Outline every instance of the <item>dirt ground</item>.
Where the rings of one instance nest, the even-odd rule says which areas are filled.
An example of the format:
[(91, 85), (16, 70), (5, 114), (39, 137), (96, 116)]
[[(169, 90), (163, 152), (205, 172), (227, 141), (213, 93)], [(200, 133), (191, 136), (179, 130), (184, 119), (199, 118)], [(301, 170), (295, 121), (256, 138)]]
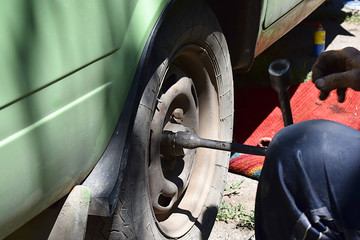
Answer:
[[(237, 174), (229, 173), (227, 180), (227, 184), (236, 183), (244, 181), (240, 186), (238, 190), (239, 194), (234, 196), (229, 197), (225, 196), (223, 200), (228, 203), (232, 203), (234, 206), (240, 202), (248, 211), (254, 210), (255, 197), (256, 193), (257, 185), (257, 181), (247, 178)], [(222, 221), (216, 221), (213, 229), (209, 239), (212, 240), (230, 240), (234, 239), (241, 240), (255, 239), (254, 232), (248, 228), (244, 227), (238, 227), (238, 222), (237, 221), (226, 223)]]
[[(333, 5), (329, 10), (329, 6), (323, 6), (306, 20), (295, 28), (269, 49), (262, 54), (257, 61), (261, 61), (261, 58), (265, 58), (270, 55), (276, 59), (275, 57), (288, 58), (295, 68), (305, 68), (308, 73), (316, 58), (312, 56), (312, 30), (307, 23), (322, 23), (326, 32), (326, 50), (338, 49), (350, 46), (360, 49), (360, 24), (345, 20), (345, 16), (347, 11), (345, 8), (336, 10)], [(237, 191), (240, 194), (231, 196), (224, 196), (224, 202), (236, 204), (240, 203), (244, 205), (246, 209), (250, 211), (254, 210), (254, 206), (257, 186), (257, 181), (249, 179), (233, 173), (229, 173), (227, 183), (227, 185), (244, 181)], [(226, 223), (222, 221), (217, 221), (210, 236), (210, 240), (246, 240), (255, 239), (254, 231), (247, 228), (239, 227), (237, 221)], [(263, 70), (254, 70), (258, 72)]]

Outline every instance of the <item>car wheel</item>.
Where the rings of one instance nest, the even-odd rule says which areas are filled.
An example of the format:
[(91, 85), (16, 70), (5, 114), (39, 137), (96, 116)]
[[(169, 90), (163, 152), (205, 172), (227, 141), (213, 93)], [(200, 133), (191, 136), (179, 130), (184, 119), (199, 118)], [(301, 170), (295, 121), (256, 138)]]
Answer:
[(207, 238), (211, 232), (222, 197), (228, 168), (229, 153), (206, 149), (174, 149), (169, 146), (161, 146), (162, 131), (187, 131), (209, 139), (232, 140), (233, 111), (233, 89), (232, 72), (227, 44), (215, 17), (208, 6), (201, 1), (178, 1), (171, 6), (153, 40), (147, 71), (148, 83), (143, 93), (138, 109), (134, 126), (127, 168), (123, 181), (118, 206), (115, 212), (110, 239), (134, 238), (139, 239), (182, 239)]

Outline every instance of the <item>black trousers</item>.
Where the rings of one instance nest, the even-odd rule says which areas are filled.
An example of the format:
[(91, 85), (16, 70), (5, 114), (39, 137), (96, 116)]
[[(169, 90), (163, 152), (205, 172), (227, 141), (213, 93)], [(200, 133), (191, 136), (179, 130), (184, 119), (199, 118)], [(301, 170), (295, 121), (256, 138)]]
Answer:
[(280, 240), (287, 239), (360, 239), (360, 132), (356, 130), (338, 123), (324, 120), (311, 120), (285, 127), (276, 135), (270, 144), (259, 182), (257, 193), (255, 211), (255, 225), (256, 239)]

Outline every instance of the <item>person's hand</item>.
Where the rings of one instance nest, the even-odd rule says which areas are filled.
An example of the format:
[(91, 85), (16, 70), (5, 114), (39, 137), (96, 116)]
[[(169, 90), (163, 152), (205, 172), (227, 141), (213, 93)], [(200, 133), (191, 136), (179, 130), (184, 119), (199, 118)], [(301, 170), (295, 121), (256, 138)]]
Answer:
[(360, 91), (360, 51), (352, 47), (348, 47), (341, 50), (336, 50), (328, 51), (321, 53), (317, 60), (312, 68), (312, 78), (316, 86), (321, 92), (319, 98), (324, 101), (332, 90), (337, 89), (338, 99), (339, 102), (343, 102), (345, 98), (346, 89), (350, 87), (351, 88), (357, 91)]

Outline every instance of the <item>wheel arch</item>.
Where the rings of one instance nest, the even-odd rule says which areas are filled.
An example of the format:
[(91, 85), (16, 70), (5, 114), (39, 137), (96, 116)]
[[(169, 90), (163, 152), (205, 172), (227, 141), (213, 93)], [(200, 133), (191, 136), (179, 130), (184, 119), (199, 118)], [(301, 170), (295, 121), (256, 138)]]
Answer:
[[(169, 0), (166, 4), (151, 33), (148, 38), (142, 53), (130, 91), (115, 130), (107, 148), (98, 163), (83, 184), (91, 188), (92, 192), (91, 202), (89, 211), (91, 215), (106, 216), (110, 216), (114, 211), (120, 190), (120, 186), (127, 163), (128, 155), (128, 150), (135, 117), (140, 99), (147, 83), (145, 82), (143, 77), (152, 66), (147, 61), (152, 50), (155, 37), (167, 14), (175, 2), (183, 0)], [(241, 69), (248, 70), (253, 62), (256, 44), (259, 28), (262, 0), (239, 2), (236, 0), (231, 0), (224, 5), (217, 0), (203, 0), (210, 6), (221, 26), (228, 43), (232, 65), (234, 69)], [(238, 9), (241, 13), (237, 13)]]
[(138, 107), (141, 97), (146, 85), (143, 75), (146, 71), (148, 67), (147, 62), (158, 30), (164, 20), (166, 13), (171, 7), (176, 0), (168, 0), (154, 25), (147, 39), (139, 60), (130, 89), (120, 116), (108, 145), (103, 154), (94, 168), (82, 184), (91, 189), (91, 200), (89, 208), (89, 215), (102, 216), (111, 216), (116, 208), (121, 185), (127, 164), (129, 150), (132, 131)]
[(246, 71), (251, 67), (255, 54), (255, 50), (260, 27), (260, 23), (263, 0), (245, 1), (231, 0), (224, 2), (217, 0), (205, 0), (209, 5), (215, 14), (222, 28), (228, 44), (233, 69), (245, 70)]

